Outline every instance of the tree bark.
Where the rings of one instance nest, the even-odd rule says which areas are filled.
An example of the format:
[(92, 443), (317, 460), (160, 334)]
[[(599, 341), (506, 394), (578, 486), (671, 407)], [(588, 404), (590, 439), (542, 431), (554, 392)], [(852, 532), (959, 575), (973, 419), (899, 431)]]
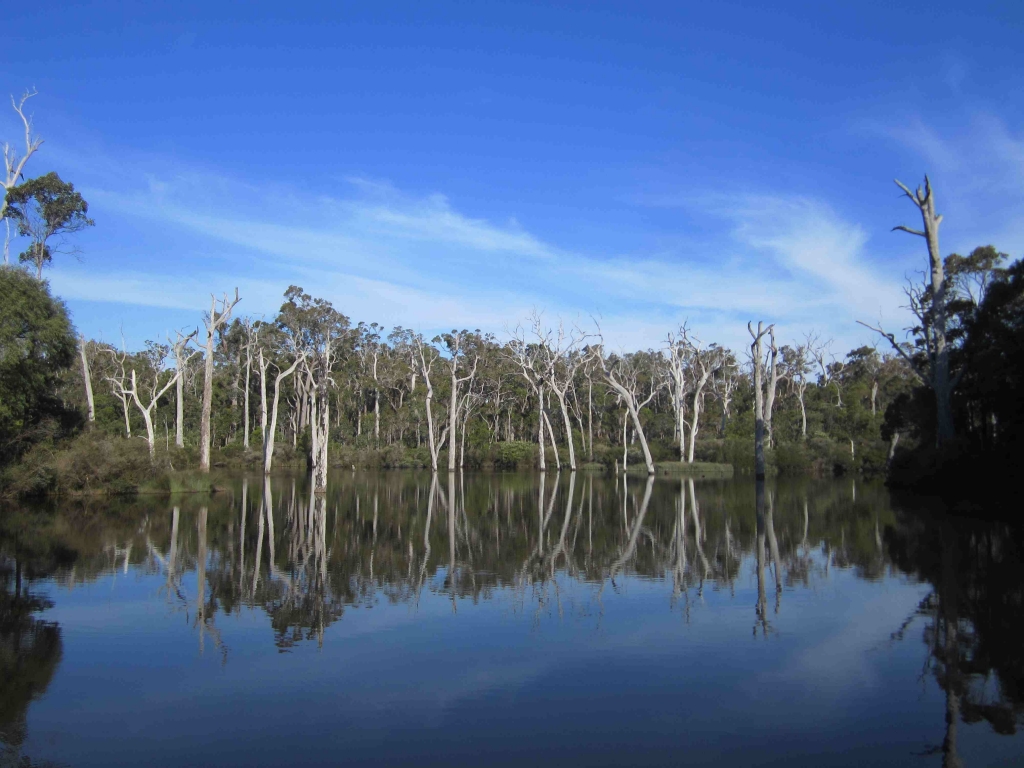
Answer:
[(639, 405), (634, 395), (628, 391), (625, 387), (606, 372), (605, 379), (622, 398), (626, 405), (634, 426), (635, 434), (640, 440), (649, 476), (654, 475), (656, 470), (642, 426), (639, 419)]
[(214, 367), (213, 354), (215, 333), (219, 326), (224, 324), (230, 317), (231, 311), (240, 299), (236, 289), (234, 301), (229, 303), (226, 294), (222, 301), (222, 312), (217, 314), (217, 299), (211, 295), (211, 305), (210, 316), (207, 322), (207, 335), (200, 436), (200, 471), (208, 473), (210, 469), (212, 390)]
[(575, 472), (577, 469), (571, 424), (564, 390), (560, 392), (555, 388), (556, 399), (558, 400), (563, 418), (564, 427), (566, 432), (566, 437), (568, 446), (570, 470)]
[(251, 346), (247, 345), (246, 352), (245, 380), (243, 434), (243, 446), (246, 451), (250, 448), (250, 386), (252, 357), (251, 350)]
[(79, 335), (79, 348), (81, 359), (85, 392), (86, 396), (88, 421), (90, 425), (95, 422), (95, 406), (89, 366), (86, 351), (86, 341), (84, 335)]
[(288, 369), (279, 372), (275, 380), (270, 421), (264, 442), (264, 475), (269, 475), (271, 471), (277, 422), (281, 383), (289, 376), (293, 374), (301, 361), (301, 357), (297, 357)]
[[(953, 385), (951, 380), (949, 353), (947, 342), (947, 284), (944, 273), (944, 264), (939, 248), (938, 230), (943, 217), (935, 212), (934, 196), (929, 179), (926, 175), (924, 190), (919, 187), (914, 193), (897, 180), (896, 183), (917, 206), (922, 216), (923, 231), (917, 231), (901, 225), (894, 228), (922, 237), (926, 240), (930, 271), (931, 302), (929, 310), (930, 328), (924, 330), (930, 337), (930, 381), (936, 400), (936, 412), (937, 440), (940, 448), (951, 443), (955, 436), (955, 430), (952, 409), (952, 395)], [(891, 337), (890, 342), (899, 349)]]
[[(757, 332), (753, 330), (752, 323), (748, 323), (748, 330), (753, 338), (751, 350), (754, 378), (755, 446), (755, 479), (760, 482), (764, 482), (766, 470), (765, 447), (765, 402), (763, 381), (764, 377), (764, 362), (762, 352), (762, 339), (772, 328), (765, 329), (762, 322), (759, 322)], [(762, 516), (758, 519), (763, 519), (763, 506), (761, 506)], [(763, 581), (763, 573), (759, 576)], [(759, 545), (763, 551), (763, 544)]]

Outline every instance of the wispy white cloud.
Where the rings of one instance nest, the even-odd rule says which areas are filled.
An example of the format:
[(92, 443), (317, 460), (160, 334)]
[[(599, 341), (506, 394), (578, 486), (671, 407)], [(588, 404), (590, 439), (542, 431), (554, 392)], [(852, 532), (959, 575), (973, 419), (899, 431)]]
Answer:
[[(931, 176), (939, 210), (944, 216), (942, 234), (944, 251), (966, 251), (976, 246), (990, 243), (1018, 257), (1024, 249), (1024, 220), (1020, 215), (1021, 201), (1024, 197), (1024, 135), (1012, 131), (1005, 122), (989, 112), (970, 111), (940, 132), (917, 117), (898, 125), (877, 123), (869, 126), (870, 130), (893, 141), (921, 159)], [(903, 179), (911, 185), (917, 179)]]
[(90, 176), (87, 164), (79, 166), (95, 209), (110, 226), (138, 226), (188, 240), (192, 254), (156, 252), (130, 270), (56, 269), (52, 277), (58, 292), (73, 300), (110, 301), (167, 309), (203, 308), (210, 289), (241, 288), (246, 312), (271, 315), (279, 305), (282, 291), (293, 282), (326, 297), (356, 319), (415, 327), (430, 332), (459, 325), (499, 332), (535, 307), (567, 318), (599, 315), (608, 344), (635, 347), (658, 346), (669, 329), (686, 318), (707, 337), (735, 347), (746, 345), (746, 320), (766, 318), (794, 336), (813, 326), (851, 345), (860, 332), (854, 321), (896, 311), (901, 297), (892, 279), (875, 274), (865, 256), (867, 237), (864, 228), (843, 218), (824, 202), (782, 195), (749, 196), (727, 202), (716, 194), (686, 194), (673, 203), (723, 224), (719, 238), (699, 250), (683, 237), (677, 247), (609, 255), (584, 243), (555, 245), (503, 215), (504, 224), (464, 214), (443, 194), (409, 195), (387, 183), (360, 178), (348, 179), (348, 194), (322, 195), (279, 184), (252, 184), (189, 169), (105, 170)]

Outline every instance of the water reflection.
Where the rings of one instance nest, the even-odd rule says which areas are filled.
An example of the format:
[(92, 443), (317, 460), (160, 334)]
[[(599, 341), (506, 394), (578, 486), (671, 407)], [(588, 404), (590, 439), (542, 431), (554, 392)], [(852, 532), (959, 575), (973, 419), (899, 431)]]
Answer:
[[(0, 736), (9, 756), (21, 754), (29, 704), (45, 690), (62, 660), (62, 630), (44, 617), (65, 586), (136, 572), (158, 578), (157, 598), (186, 616), (198, 651), (232, 665), (232, 639), (223, 627), (244, 610), (265, 618), (268, 639), (282, 652), (329, 644), (329, 630), (355, 608), (404, 604), (415, 613), (425, 596), (442, 597), (456, 614), (468, 604), (499, 599), (532, 622), (571, 615), (601, 623), (605, 591), (628, 592), (634, 583), (664, 584), (660, 600), (685, 622), (716, 615), (708, 596), (751, 595), (745, 615), (755, 637), (770, 640), (797, 629), (794, 601), (801, 592), (828, 584), (837, 568), (868, 581), (912, 578), (931, 585), (931, 592), (892, 637), (900, 642), (922, 641), (927, 670), (945, 696), (944, 740), (928, 748), (948, 766), (960, 765), (957, 724), (986, 721), (1000, 734), (1014, 734), (1024, 715), (1024, 656), (1014, 621), (1024, 607), (1021, 533), (1011, 527), (935, 519), (904, 508), (896, 512), (884, 488), (813, 482), (791, 484), (675, 481), (565, 473), (542, 475), (337, 474), (319, 495), (303, 477), (241, 478), (231, 492), (208, 497), (69, 503), (56, 508), (8, 510), (0, 523), (0, 673)], [(42, 579), (57, 586), (48, 598), (28, 588)]]

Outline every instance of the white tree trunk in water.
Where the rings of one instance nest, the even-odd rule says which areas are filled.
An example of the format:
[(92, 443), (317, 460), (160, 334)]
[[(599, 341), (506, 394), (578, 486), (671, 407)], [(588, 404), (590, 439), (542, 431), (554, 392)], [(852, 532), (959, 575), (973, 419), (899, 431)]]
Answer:
[(653, 388), (651, 394), (643, 403), (639, 402), (635, 392), (635, 382), (629, 382), (632, 389), (628, 388), (616, 378), (615, 372), (604, 369), (604, 375), (606, 381), (625, 403), (633, 423), (635, 436), (639, 438), (644, 456), (648, 474), (653, 475), (656, 471), (646, 438), (639, 417), (639, 410), (653, 399), (658, 387)]
[(594, 458), (593, 445), (593, 421), (592, 417), (593, 411), (593, 403), (592, 396), (593, 384), (591, 376), (588, 369), (587, 379), (588, 383), (588, 420), (587, 424), (588, 428), (588, 459), (592, 462)]
[(175, 361), (175, 367), (178, 374), (176, 384), (176, 403), (175, 416), (176, 436), (175, 440), (176, 446), (180, 448), (184, 447), (183, 424), (183, 412), (185, 372), (188, 361), (199, 352), (195, 351), (186, 354), (187, 346), (199, 334), (197, 329), (184, 337), (180, 331), (176, 331), (176, 338), (173, 342), (168, 335), (173, 352)]
[(79, 349), (81, 358), (84, 384), (86, 396), (88, 420), (90, 424), (95, 423), (95, 409), (93, 391), (91, 382), (91, 378), (86, 351), (86, 341), (84, 335), (79, 335)]
[(550, 420), (545, 409), (543, 415), (546, 427), (546, 433), (548, 434), (555, 458), (556, 466), (556, 471), (560, 471), (560, 457), (558, 453), (553, 430)]
[(420, 373), (424, 380), (426, 389), (425, 402), (425, 408), (427, 417), (428, 435), (428, 446), (430, 451), (432, 471), (437, 473), (439, 453), (443, 445), (448, 431), (447, 427), (439, 436), (435, 434), (435, 429), (432, 410), (433, 394), (433, 389), (430, 377), (432, 366), (437, 357), (436, 352), (432, 347), (428, 347), (417, 337), (417, 351), (419, 359)]
[[(755, 422), (755, 479), (763, 482), (766, 473), (765, 446), (765, 402), (763, 382), (764, 378), (764, 361), (762, 351), (762, 338), (772, 330), (773, 326), (764, 329), (763, 322), (759, 321), (758, 330), (754, 332), (752, 322), (748, 322), (748, 329), (753, 339), (751, 347), (751, 354), (754, 377), (754, 388), (755, 402), (754, 406)], [(763, 551), (763, 538), (761, 542), (759, 551)], [(763, 583), (759, 580), (759, 585), (763, 592)], [(763, 572), (760, 576), (763, 581)]]
[(261, 410), (260, 416), (261, 436), (261, 445), (265, 445), (267, 432), (268, 420), (268, 412), (267, 389), (266, 383), (268, 363), (265, 359), (263, 348), (260, 348), (257, 363), (259, 368), (260, 380)]
[(676, 436), (679, 444), (679, 454), (681, 462), (686, 460), (686, 409), (685, 398), (688, 386), (686, 361), (689, 351), (689, 346), (686, 342), (687, 336), (687, 330), (684, 324), (679, 330), (678, 336), (670, 332), (666, 341), (666, 347), (669, 353), (668, 368), (671, 387), (672, 405), (674, 411)]
[(246, 451), (250, 446), (250, 381), (251, 375), (252, 353), (251, 345), (247, 343), (246, 350), (245, 384), (244, 405), (244, 412), (243, 423), (244, 427), (243, 440), (243, 446)]
[(211, 306), (210, 315), (206, 322), (207, 334), (200, 435), (200, 471), (209, 473), (210, 467), (211, 436), (212, 387), (214, 367), (213, 362), (214, 340), (217, 329), (229, 320), (232, 309), (240, 300), (236, 288), (234, 300), (229, 302), (226, 293), (221, 301), (221, 313), (217, 312), (217, 298), (211, 294)]
[(270, 416), (270, 422), (264, 441), (264, 475), (269, 475), (271, 471), (278, 414), (281, 383), (289, 376), (293, 374), (301, 361), (301, 356), (297, 356), (295, 360), (289, 368), (279, 372), (275, 380), (274, 391)]
[(569, 455), (569, 462), (570, 470), (575, 472), (577, 468), (572, 433), (571, 424), (566, 399), (566, 394), (565, 390), (560, 391), (556, 388), (554, 392), (559, 403), (563, 419), (567, 442)]
[(456, 465), (456, 458), (455, 443), (459, 412), (459, 393), (460, 385), (467, 382), (472, 386), (472, 381), (476, 374), (478, 359), (474, 358), (473, 366), (469, 374), (464, 377), (457, 377), (459, 357), (459, 349), (457, 345), (449, 363), (451, 383), (451, 394), (449, 412), (448, 436), (449, 440), (448, 467), (449, 472), (454, 472)]
[(539, 468), (541, 472), (546, 471), (546, 453), (543, 396), (543, 385), (538, 386), (538, 434), (539, 456)]
[(316, 437), (314, 441), (315, 451), (313, 466), (313, 488), (315, 493), (321, 493), (326, 491), (328, 460), (329, 414), (329, 396), (324, 392), (317, 419), (311, 424), (311, 428)]
[(627, 431), (627, 427), (629, 415), (628, 410), (623, 413), (622, 441), (623, 451), (623, 455), (622, 462), (623, 472), (627, 471), (628, 448)]

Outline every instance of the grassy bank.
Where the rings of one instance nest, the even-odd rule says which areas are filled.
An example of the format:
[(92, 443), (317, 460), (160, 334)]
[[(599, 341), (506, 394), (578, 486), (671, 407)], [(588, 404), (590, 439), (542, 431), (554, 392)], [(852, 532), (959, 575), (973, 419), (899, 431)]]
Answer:
[[(88, 431), (62, 441), (40, 443), (27, 452), (19, 462), (0, 471), (0, 495), (11, 497), (151, 493), (209, 493), (227, 485), (222, 476), (226, 471), (245, 469), (259, 473), (263, 460), (258, 445), (246, 450), (239, 443), (213, 449), (211, 457), (212, 473), (200, 473), (197, 448), (188, 446), (180, 449), (165, 443), (158, 446), (152, 459), (143, 438), (127, 439), (97, 431)], [(780, 445), (766, 453), (770, 475), (825, 477), (848, 473), (872, 474), (884, 468), (884, 445), (861, 445), (853, 456), (848, 445), (813, 439), (805, 443)], [(652, 440), (650, 447), (658, 475), (714, 479), (725, 479), (753, 472), (753, 447), (747, 439), (699, 440), (694, 464), (679, 462), (677, 446)], [(396, 444), (374, 447), (365, 436), (353, 444), (331, 443), (328, 454), (332, 467), (366, 469), (422, 469), (431, 467), (429, 448)], [(466, 445), (465, 468), (476, 470), (514, 471), (538, 469), (539, 450), (533, 442), (503, 442)], [(595, 445), (593, 452), (576, 449), (577, 466), (581, 471), (610, 473), (622, 465), (622, 446)], [(277, 444), (274, 468), (306, 468), (306, 451), (301, 440), (296, 447), (286, 441)], [(569, 466), (568, 448), (560, 445), (557, 455), (549, 446), (544, 457), (549, 469)], [(644, 458), (638, 446), (630, 446), (627, 454), (630, 473), (646, 473)], [(447, 468), (448, 454), (442, 450), (438, 468)]]

